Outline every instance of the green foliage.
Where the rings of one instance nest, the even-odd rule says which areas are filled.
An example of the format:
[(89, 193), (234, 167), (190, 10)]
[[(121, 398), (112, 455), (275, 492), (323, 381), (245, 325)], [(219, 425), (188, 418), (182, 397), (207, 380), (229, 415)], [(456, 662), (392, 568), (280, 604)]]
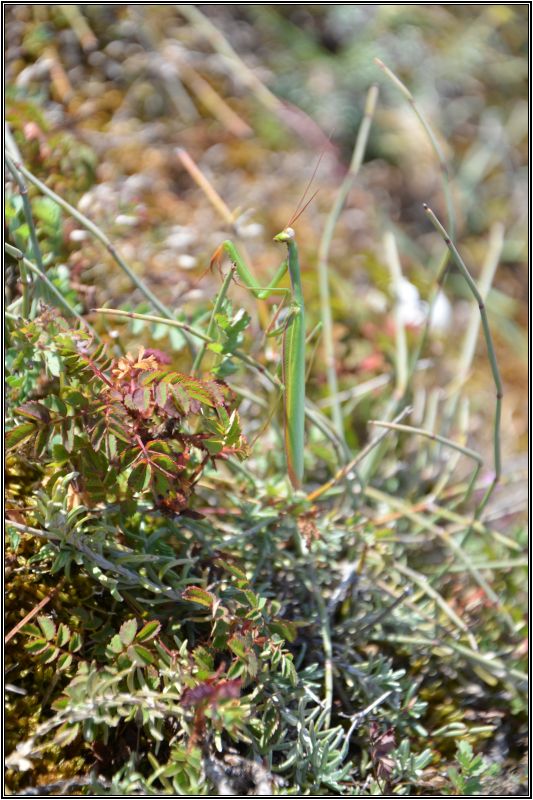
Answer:
[[(320, 350), (310, 347), (307, 460), (310, 495), (288, 492), (275, 397), (264, 378), (278, 374), (279, 349), (264, 345), (255, 318), (216, 293), (220, 277), (185, 272), (207, 263), (221, 232), (204, 199), (167, 155), (178, 130), (199, 135), (205, 170), (222, 196), (245, 210), (234, 214), (234, 233), (245, 239), (248, 210), (254, 204), (266, 229), (284, 223), (296, 201), (310, 154), (292, 148), (311, 132), (306, 119), (253, 90), (253, 109), (243, 95), (234, 109), (260, 134), (246, 141), (220, 135), (220, 120), (204, 125), (219, 106), (198, 105), (185, 68), (194, 49), (211, 55), (195, 65), (217, 92), (239, 84), (239, 72), (179, 9), (11, 6), (8, 15), (8, 120), (15, 140), (30, 171), (97, 223), (142, 279), (176, 290), (168, 300), (174, 319), (212, 338), (193, 377), (182, 330), (144, 318), (120, 322), (94, 312), (76, 328), (52, 310), (59, 298), (37, 283), (29, 288), (16, 252), (7, 259), (7, 518), (6, 575), (7, 787), (13, 794), (25, 789), (104, 796), (276, 795), (361, 796), (481, 793), (497, 770), (482, 754), (497, 736), (519, 751), (526, 718), (525, 527), (505, 532), (509, 511), (497, 496), (489, 520), (471, 527), (471, 508), (462, 502), (464, 474), (437, 442), (393, 434), (342, 480), (329, 480), (369, 439), (366, 420), (393, 416), (395, 346), (387, 272), (380, 249), (383, 218), (395, 219), (402, 258), (425, 299), (442, 254), (428, 250), (417, 210), (439, 185), (437, 165), (424, 149), (402, 101), (384, 88), (363, 176), (349, 199), (331, 254), (332, 317), (345, 425), (345, 454), (331, 432)], [(232, 7), (206, 7), (205, 14), (245, 58), (271, 60), (270, 89), (324, 120), (341, 120), (336, 142), (348, 152), (363, 105), (352, 100), (377, 78), (372, 56), (385, 56), (409, 85), (437, 131), (446, 129), (455, 196), (462, 198), (462, 238), (473, 263), (486, 252), (479, 233), (500, 217), (508, 230), (502, 258), (516, 299), (523, 224), (520, 191), (502, 192), (502, 184), (520, 188), (525, 111), (511, 103), (525, 60), (512, 56), (487, 74), (482, 39), (509, 53), (523, 42), (522, 12), (495, 5), (478, 11), (384, 6), (333, 6), (251, 7), (234, 27)], [(72, 218), (29, 184), (28, 196), (43, 266), (60, 295), (81, 315), (93, 301), (146, 315), (152, 310), (107, 270), (109, 262), (84, 234), (70, 237)], [(440, 342), (432, 341), (421, 363), (407, 389), (421, 424), (461, 442), (486, 424), (486, 416), (450, 409), (459, 389), (441, 381), (455, 372)], [(320, 194), (298, 221), (309, 331), (319, 319), (313, 267), (323, 212), (338, 184), (339, 169), (319, 171)], [(6, 197), (7, 239), (33, 261), (35, 238), (16, 183), (8, 179)], [(150, 49), (150, 71), (167, 56), (158, 46), (176, 32), (187, 96), (155, 72), (145, 81), (139, 18)], [(501, 292), (488, 295), (487, 310), (511, 326), (522, 305)], [(250, 237), (251, 260), (258, 268), (270, 261), (267, 240)], [(413, 360), (422, 337), (415, 325), (406, 338)], [(261, 130), (284, 153), (260, 151)], [(98, 190), (80, 197), (96, 179), (97, 156), (85, 143), (95, 141), (98, 151)], [(486, 85), (492, 98), (503, 93), (506, 107), (486, 106)], [(146, 126), (167, 103), (173, 103), (170, 117)], [(254, 437), (253, 459), (243, 435), (243, 427)], [(246, 399), (240, 408), (225, 379)], [(266, 49), (257, 27), (273, 33)], [(242, 289), (228, 280), (224, 282), (232, 298)], [(154, 78), (173, 91), (153, 92)], [(378, 204), (370, 196), (370, 186), (379, 186)], [(143, 106), (141, 125), (131, 110)]]
[[(94, 347), (90, 334), (70, 330), (62, 319), (47, 315), (43, 319), (30, 322), (14, 331), (7, 358), (11, 369), (9, 380), (13, 398), (26, 400), (14, 408), (12, 425), (8, 432), (7, 445), (9, 449), (23, 448), (36, 459), (45, 459), (50, 463), (49, 487), (72, 472), (72, 486), (87, 507), (104, 500), (121, 502), (150, 491), (155, 501), (176, 512), (187, 507), (193, 486), (207, 463), (230, 453), (243, 457), (247, 451), (240, 429), (237, 412), (231, 409), (231, 394), (224, 382), (194, 379), (169, 368), (165, 354), (145, 354), (142, 349), (137, 358), (128, 355), (113, 360), (102, 345)], [(48, 383), (46, 396), (36, 400), (32, 385), (25, 371), (27, 361), (41, 365), (40, 376)]]
[(471, 744), (465, 740), (458, 743), (456, 756), (457, 767), (448, 768), (448, 775), (454, 787), (455, 791), (448, 794), (464, 795), (469, 796), (483, 794), (483, 780), (498, 775), (501, 767), (496, 763), (491, 763), (481, 755), (475, 755)]

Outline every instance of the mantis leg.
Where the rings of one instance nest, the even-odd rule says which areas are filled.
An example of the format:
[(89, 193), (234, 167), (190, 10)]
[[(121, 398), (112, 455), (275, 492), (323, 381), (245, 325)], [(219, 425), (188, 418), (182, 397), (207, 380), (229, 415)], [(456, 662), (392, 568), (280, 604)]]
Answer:
[(252, 293), (256, 297), (261, 300), (267, 299), (272, 293), (285, 294), (290, 294), (290, 288), (276, 286), (283, 277), (287, 271), (288, 267), (287, 260), (283, 261), (274, 276), (271, 282), (265, 287), (261, 287), (253, 275), (240, 255), (234, 244), (229, 240), (225, 240), (219, 247), (211, 259), (211, 263), (220, 262), (223, 252), (227, 255), (229, 259), (232, 263), (241, 281)]

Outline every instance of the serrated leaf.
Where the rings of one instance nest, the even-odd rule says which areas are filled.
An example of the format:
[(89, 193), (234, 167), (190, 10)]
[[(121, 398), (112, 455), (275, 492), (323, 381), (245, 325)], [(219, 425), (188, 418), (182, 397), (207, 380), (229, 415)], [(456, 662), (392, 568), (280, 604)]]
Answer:
[(49, 410), (42, 404), (35, 401), (31, 401), (21, 405), (16, 409), (16, 413), (33, 419), (44, 424), (49, 424), (51, 419)]
[(191, 407), (191, 401), (186, 391), (178, 384), (168, 384), (168, 389), (172, 396), (174, 402), (174, 406), (179, 413), (180, 414), (188, 415)]
[(215, 342), (212, 342), (207, 345), (207, 349), (217, 354), (221, 354), (223, 351), (223, 345), (219, 343)]
[(133, 644), (128, 647), (127, 653), (134, 665), (143, 666), (155, 663), (154, 655), (146, 648), (139, 644)]
[(128, 479), (128, 484), (133, 491), (139, 492), (143, 491), (149, 486), (152, 475), (151, 466), (143, 461), (133, 469)]
[(35, 425), (29, 421), (21, 424), (7, 432), (5, 440), (6, 449), (10, 449), (19, 445), (34, 435), (35, 431)]
[(181, 385), (182, 389), (185, 391), (189, 398), (194, 399), (206, 405), (214, 406), (214, 402), (208, 389), (204, 383), (198, 380), (179, 373), (175, 373), (172, 388), (176, 389), (177, 385)]
[(41, 636), (41, 632), (40, 628), (36, 625), (32, 623), (26, 623), (21, 630), (25, 634), (39, 637)]
[(45, 651), (39, 654), (38, 658), (41, 663), (50, 663), (55, 660), (60, 653), (60, 650), (56, 647), (48, 645)]
[(51, 641), (55, 637), (56, 633), (56, 626), (51, 618), (40, 614), (37, 618), (37, 621), (41, 630), (47, 641)]
[(59, 377), (62, 372), (62, 365), (61, 360), (55, 352), (49, 350), (45, 350), (43, 354), (46, 365), (51, 375), (55, 377)]
[(214, 561), (215, 565), (223, 569), (231, 574), (240, 580), (244, 581), (248, 584), (248, 579), (245, 573), (239, 568), (235, 565), (229, 562), (219, 558)]
[(152, 621), (145, 624), (137, 634), (136, 639), (137, 642), (144, 642), (148, 641), (156, 636), (159, 632), (161, 628), (161, 623), (158, 621)]
[(24, 649), (33, 654), (38, 654), (44, 652), (48, 647), (48, 643), (46, 639), (42, 638), (36, 638), (31, 641), (24, 644)]
[(115, 634), (111, 639), (107, 647), (110, 652), (116, 654), (121, 653), (123, 649), (123, 644), (121, 639), (119, 635)]
[(228, 646), (237, 656), (242, 657), (246, 657), (248, 649), (246, 641), (242, 637), (235, 635), (228, 640)]
[(168, 455), (160, 453), (152, 454), (151, 461), (155, 466), (172, 474), (173, 476), (177, 472), (178, 468), (177, 464)]
[(149, 411), (151, 402), (151, 392), (149, 388), (141, 387), (135, 390), (132, 396), (134, 407), (145, 415)]
[(277, 634), (287, 641), (291, 643), (295, 641), (297, 634), (297, 627), (291, 622), (287, 620), (274, 620), (268, 626), (270, 631)]
[(211, 608), (214, 603), (215, 599), (214, 595), (201, 587), (195, 586), (189, 586), (182, 592), (182, 598), (187, 601), (197, 603), (197, 604)]
[(71, 635), (71, 632), (67, 625), (61, 623), (58, 628), (56, 642), (59, 647), (64, 647), (70, 639)]
[(119, 631), (119, 636), (121, 641), (124, 646), (130, 645), (133, 641), (137, 632), (137, 621), (134, 619), (130, 619), (123, 623)]
[(63, 653), (59, 658), (57, 662), (57, 670), (67, 670), (71, 666), (73, 659), (72, 654), (67, 653)]
[(73, 632), (70, 641), (68, 645), (68, 650), (71, 652), (76, 652), (81, 649), (83, 643), (80, 634), (76, 632)]
[(162, 409), (167, 401), (168, 397), (168, 385), (161, 380), (156, 386), (155, 397), (157, 403)]

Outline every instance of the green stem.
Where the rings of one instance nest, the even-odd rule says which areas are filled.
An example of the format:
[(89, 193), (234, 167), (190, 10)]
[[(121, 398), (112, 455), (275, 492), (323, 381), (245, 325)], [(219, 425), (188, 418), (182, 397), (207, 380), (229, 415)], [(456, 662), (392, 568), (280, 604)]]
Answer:
[[(17, 260), (21, 278), (22, 290), (22, 297), (17, 299), (21, 300), (21, 310), (23, 318), (28, 319), (30, 316), (31, 302), (30, 291), (31, 281), (29, 277), (27, 269), (24, 262), (24, 254), (17, 248), (12, 248), (6, 242), (6, 251)], [(11, 253), (7, 249), (8, 245), (11, 249)]]
[(453, 236), (455, 229), (455, 212), (452, 199), (449, 168), (442, 149), (430, 125), (422, 111), (418, 107), (412, 94), (402, 81), (380, 59), (376, 58), (375, 62), (378, 66), (391, 81), (407, 100), (424, 129), (439, 163), (444, 194), (446, 202), (448, 222)]
[(454, 554), (463, 564), (474, 580), (498, 609), (501, 616), (511, 632), (515, 634), (515, 623), (510, 615), (503, 606), (500, 599), (485, 579), (473, 565), (470, 558), (463, 549), (448, 532), (430, 520), (426, 519), (423, 514), (413, 511), (403, 500), (391, 496), (373, 487), (367, 486), (364, 491), (367, 498), (386, 504), (394, 510), (401, 510), (404, 516), (416, 524), (439, 538)]
[[(306, 498), (310, 501), (314, 501), (328, 492), (340, 481), (356, 475), (362, 487), (364, 486), (360, 476), (356, 473), (357, 468), (366, 457), (370, 453), (380, 444), (387, 435), (387, 430), (383, 433), (378, 435), (373, 439), (359, 452), (355, 458), (341, 468), (332, 479), (309, 494)], [(412, 409), (406, 406), (396, 418), (395, 422), (399, 421), (405, 417)]]
[[(232, 279), (233, 277), (233, 273), (230, 269), (225, 278), (221, 288), (217, 295), (207, 330), (207, 336), (212, 338), (214, 335), (216, 327), (216, 317), (220, 312)], [(198, 351), (194, 360), (192, 368), (192, 376), (198, 373), (200, 369), (207, 345), (204, 341)]]
[(44, 272), (43, 260), (38, 242), (31, 206), (29, 201), (27, 185), (22, 178), (19, 169), (6, 152), (4, 155), (7, 166), (17, 184), (22, 200), (25, 215), (28, 225), (32, 250), (32, 255), (35, 260), (40, 271)]
[(171, 312), (151, 291), (140, 278), (138, 278), (125, 261), (107, 236), (98, 226), (43, 183), (21, 164), (16, 164), (16, 168), (21, 173), (43, 193), (53, 200), (73, 217), (105, 247), (113, 259), (155, 309), (161, 313), (166, 318), (172, 320), (173, 316)]
[(19, 250), (5, 242), (5, 251), (25, 266), (23, 267), (33, 273), (38, 280), (42, 281), (56, 298), (63, 309), (69, 314), (78, 319), (83, 326), (87, 328), (96, 339), (100, 342), (100, 338), (89, 323), (72, 307), (57, 288), (50, 280), (46, 274), (42, 272), (39, 268), (25, 257), (20, 258), (21, 254)]
[(432, 224), (442, 237), (457, 267), (462, 274), (478, 305), (483, 331), (496, 392), (496, 401), (493, 442), (494, 454), (494, 477), (487, 489), (476, 509), (474, 519), (479, 519), (489, 499), (501, 476), (501, 453), (500, 432), (503, 389), (484, 300), (477, 286), (451, 238), (432, 210), (424, 203), (424, 209)]
[(474, 451), (440, 435), (424, 429), (410, 426), (393, 422), (388, 422), (376, 420), (370, 420), (368, 424), (379, 427), (387, 428), (412, 434), (419, 435), (434, 441), (437, 441), (459, 452), (481, 464), (483, 463), (482, 457)]
[[(181, 321), (144, 314), (116, 309), (100, 308), (95, 308), (94, 311), (105, 315), (141, 320), (150, 323), (166, 325), (170, 327), (175, 327), (202, 341), (207, 344), (213, 344), (217, 342), (214, 339), (201, 331)], [(236, 358), (242, 361), (255, 370), (259, 371), (270, 383), (280, 389), (284, 388), (283, 384), (278, 377), (270, 372), (258, 361), (239, 350), (234, 350), (233, 354)]]
[(389, 231), (384, 235), (384, 247), (391, 278), (395, 299), (395, 328), (396, 350), (396, 393), (399, 398), (403, 397), (407, 389), (409, 379), (407, 342), (405, 328), (399, 312), (399, 305), (400, 287), (402, 279), (402, 271), (395, 238), (393, 233)]
[(326, 222), (319, 246), (317, 267), (319, 284), (321, 314), (324, 330), (324, 340), (325, 360), (329, 394), (331, 401), (333, 423), (338, 436), (344, 439), (344, 425), (341, 405), (338, 399), (338, 384), (335, 363), (335, 356), (329, 280), (329, 254), (335, 228), (349, 193), (357, 176), (362, 163), (379, 90), (376, 86), (372, 86), (367, 95), (364, 114), (355, 145), (349, 170), (340, 187)]

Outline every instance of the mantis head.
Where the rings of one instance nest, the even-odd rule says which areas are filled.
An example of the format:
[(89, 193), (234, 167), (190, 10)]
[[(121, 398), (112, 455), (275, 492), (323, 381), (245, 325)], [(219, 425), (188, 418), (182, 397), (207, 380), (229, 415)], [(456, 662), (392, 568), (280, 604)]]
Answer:
[(275, 236), (274, 235), (274, 240), (280, 242), (287, 242), (295, 238), (295, 231), (291, 227), (287, 227), (282, 231)]

